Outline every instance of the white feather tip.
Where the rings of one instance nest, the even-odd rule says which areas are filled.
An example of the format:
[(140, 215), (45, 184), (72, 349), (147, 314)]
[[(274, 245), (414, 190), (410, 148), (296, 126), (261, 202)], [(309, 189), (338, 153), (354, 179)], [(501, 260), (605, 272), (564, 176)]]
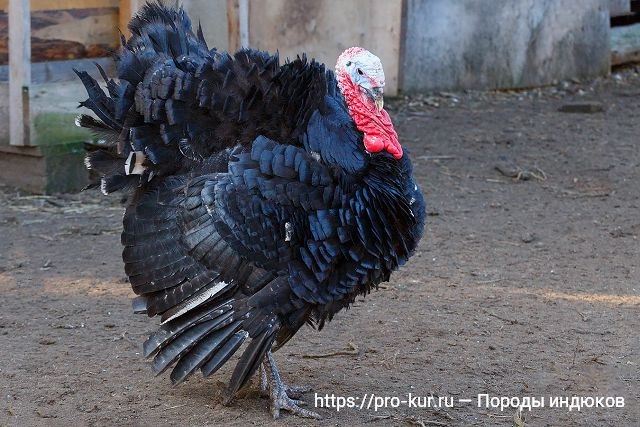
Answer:
[(107, 190), (107, 183), (105, 178), (102, 178), (101, 180), (101, 184), (100, 189), (101, 187), (101, 191), (104, 195), (108, 195), (109, 194)]

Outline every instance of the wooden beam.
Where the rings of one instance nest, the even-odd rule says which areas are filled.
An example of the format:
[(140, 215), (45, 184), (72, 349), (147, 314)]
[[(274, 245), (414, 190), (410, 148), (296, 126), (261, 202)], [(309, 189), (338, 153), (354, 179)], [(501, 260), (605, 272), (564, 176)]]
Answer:
[(401, 34), (403, 9), (401, 0), (384, 1), (358, 0), (298, 0), (294, 2), (289, 0), (271, 0), (267, 1), (251, 1), (249, 11), (249, 24), (250, 28), (249, 41), (253, 48), (274, 52), (278, 49), (281, 58), (295, 58), (298, 53), (306, 52), (308, 56), (326, 64), (328, 68), (333, 68), (339, 55), (347, 48), (353, 46), (361, 46), (368, 49), (380, 58), (384, 67), (386, 82), (384, 91), (385, 95), (393, 96), (397, 95), (400, 64)]
[(404, 86), (404, 72), (402, 71), (404, 66), (406, 51), (406, 47), (405, 43), (407, 34), (406, 35), (407, 19), (407, 9), (408, 11), (407, 2), (409, 0), (401, 0), (401, 11), (399, 39), (399, 52), (397, 62), (397, 92), (401, 92)]
[(403, 5), (401, 0), (376, 2), (376, 7), (369, 7), (369, 18), (366, 33), (366, 43), (379, 56), (383, 63), (386, 81), (384, 92), (389, 96), (397, 96), (399, 87), (398, 82), (401, 69), (401, 46)]
[(128, 24), (130, 20), (135, 14), (142, 5), (144, 1), (138, 0), (119, 0), (119, 30), (128, 38), (130, 37), (130, 33), (128, 29)]
[(9, 89), (10, 145), (30, 145), (30, 123), (29, 90), (31, 79), (31, 66), (30, 59), (31, 55), (30, 34), (30, 0), (10, 0), (8, 17), (9, 31)]
[[(88, 70), (95, 69), (95, 63), (101, 65), (108, 75), (115, 75), (115, 65), (112, 57), (105, 57), (103, 58), (96, 58), (58, 61), (49, 61), (34, 63), (31, 64), (31, 84), (36, 85), (46, 83), (70, 81), (77, 81), (77, 76), (72, 69)], [(0, 65), (0, 83), (8, 82), (9, 78), (9, 65)]]
[[(55, 61), (94, 57), (106, 57), (119, 47), (118, 18), (118, 8), (98, 8), (96, 9), (73, 9), (62, 11), (31, 11), (31, 63), (37, 63), (47, 61)], [(0, 37), (0, 65), (7, 65), (9, 49), (7, 37), (7, 14), (0, 17), (0, 32), (4, 32), (4, 38)]]
[(250, 32), (249, 13), (250, 15), (249, 9), (250, 5), (248, 0), (239, 0), (239, 7), (238, 11), (239, 15), (238, 19), (239, 21), (239, 31), (240, 45), (244, 48), (248, 48), (250, 44), (249, 36)]
[(233, 53), (237, 51), (241, 47), (240, 24), (239, 4), (239, 0), (227, 0), (227, 10), (228, 32), (228, 51)]
[(610, 17), (615, 17), (630, 14), (631, 12), (631, 0), (609, 0), (609, 9)]
[[(130, 20), (137, 12), (148, 0), (119, 0), (119, 29), (128, 39), (131, 35), (128, 29), (128, 24)], [(182, 0), (174, 0), (170, 2), (165, 0), (165, 4), (173, 6), (182, 6)]]
[(631, 63), (640, 62), (640, 23), (632, 25), (612, 28), (611, 31), (611, 57), (612, 66), (618, 66)]
[[(48, 0), (31, 0), (30, 9), (32, 11), (62, 10), (75, 9), (101, 8), (114, 7), (118, 7), (119, 0), (54, 0), (56, 1)], [(0, 0), (0, 11), (7, 11), (8, 9), (9, 0)]]

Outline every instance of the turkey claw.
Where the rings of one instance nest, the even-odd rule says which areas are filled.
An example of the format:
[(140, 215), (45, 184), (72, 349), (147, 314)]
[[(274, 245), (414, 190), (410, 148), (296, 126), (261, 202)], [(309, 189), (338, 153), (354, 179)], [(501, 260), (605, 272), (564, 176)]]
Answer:
[(293, 399), (288, 395), (288, 387), (282, 385), (280, 386), (273, 384), (272, 385), (270, 396), (271, 398), (271, 411), (274, 419), (280, 418), (280, 410), (285, 410), (290, 412), (293, 414), (306, 418), (321, 419), (321, 417), (318, 413), (299, 407), (305, 405), (305, 401)]

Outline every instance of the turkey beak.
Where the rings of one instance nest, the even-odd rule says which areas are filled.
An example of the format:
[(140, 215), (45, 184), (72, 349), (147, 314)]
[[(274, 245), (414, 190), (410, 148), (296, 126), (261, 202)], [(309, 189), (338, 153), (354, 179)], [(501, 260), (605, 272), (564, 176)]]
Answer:
[(383, 91), (383, 87), (373, 87), (371, 90), (372, 96), (377, 109), (380, 111), (383, 109), (384, 104)]

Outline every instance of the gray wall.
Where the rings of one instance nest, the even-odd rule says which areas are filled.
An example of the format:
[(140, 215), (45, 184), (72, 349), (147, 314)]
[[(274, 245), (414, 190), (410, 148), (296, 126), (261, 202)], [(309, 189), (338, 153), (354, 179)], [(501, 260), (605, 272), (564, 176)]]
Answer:
[(608, 74), (610, 67), (608, 0), (407, 0), (405, 52), (401, 68), (403, 92), (448, 89), (481, 89), (527, 87), (549, 84), (556, 80), (572, 78), (584, 78)]

